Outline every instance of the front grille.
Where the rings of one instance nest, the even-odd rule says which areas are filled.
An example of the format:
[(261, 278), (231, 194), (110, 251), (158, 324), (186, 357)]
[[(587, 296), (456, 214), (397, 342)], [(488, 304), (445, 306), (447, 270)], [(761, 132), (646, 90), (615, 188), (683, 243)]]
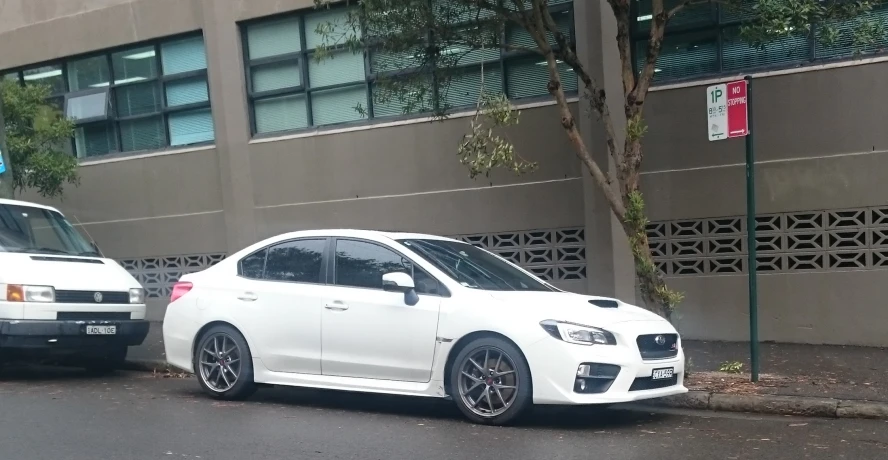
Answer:
[(130, 320), (132, 315), (130, 312), (57, 312), (57, 320), (78, 321), (102, 321), (125, 320)]
[[(56, 303), (63, 303), (98, 304), (129, 304), (129, 292), (93, 291), (55, 290)], [(97, 292), (101, 294), (101, 301), (97, 302), (96, 297)]]
[[(678, 334), (650, 334), (638, 336), (636, 340), (641, 355), (644, 360), (649, 360), (666, 359), (676, 357), (678, 353), (677, 343), (678, 339)], [(663, 344), (657, 344), (657, 337), (663, 337)]]
[(658, 389), (673, 386), (678, 384), (678, 376), (676, 373), (671, 379), (654, 380), (650, 377), (643, 377), (635, 379), (630, 387), (629, 391), (640, 391)]

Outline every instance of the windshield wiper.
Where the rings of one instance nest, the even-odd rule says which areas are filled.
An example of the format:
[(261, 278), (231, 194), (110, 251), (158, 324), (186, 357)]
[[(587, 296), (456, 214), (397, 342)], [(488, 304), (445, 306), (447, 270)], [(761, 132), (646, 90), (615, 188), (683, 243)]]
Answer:
[(91, 251), (87, 251), (81, 252), (77, 254), (78, 256), (89, 257), (101, 257), (103, 256), (99, 252), (90, 250)]
[(16, 252), (29, 253), (41, 254), (42, 253), (56, 254), (65, 255), (76, 255), (69, 252), (61, 250), (50, 248), (40, 247), (35, 248), (22, 248), (16, 249)]

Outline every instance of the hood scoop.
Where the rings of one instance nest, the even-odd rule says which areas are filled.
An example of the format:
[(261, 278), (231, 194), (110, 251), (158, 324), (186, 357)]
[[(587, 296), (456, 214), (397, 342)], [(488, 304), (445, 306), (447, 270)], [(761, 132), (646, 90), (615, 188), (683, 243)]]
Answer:
[(93, 259), (71, 258), (60, 257), (44, 256), (31, 256), (30, 258), (35, 261), (60, 262), (82, 263), (97, 264), (104, 264), (104, 262), (100, 260)]
[(614, 300), (602, 299), (593, 299), (588, 301), (591, 304), (601, 308), (610, 308), (614, 309), (618, 308), (618, 302)]

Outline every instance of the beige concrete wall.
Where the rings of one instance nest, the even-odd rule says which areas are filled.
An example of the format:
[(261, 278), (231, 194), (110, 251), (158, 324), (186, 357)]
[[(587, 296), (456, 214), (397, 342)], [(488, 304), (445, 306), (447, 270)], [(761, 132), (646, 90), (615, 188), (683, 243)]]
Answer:
[[(888, 88), (883, 84), (888, 62), (762, 78), (754, 81), (753, 96), (758, 215), (778, 213), (777, 219), (794, 220), (805, 211), (825, 211), (815, 227), (794, 226), (788, 221), (768, 238), (783, 241), (780, 251), (764, 252), (765, 256), (783, 258), (783, 270), (759, 272), (759, 296), (762, 340), (886, 346), (881, 287), (888, 283), (888, 272), (881, 260), (881, 223), (876, 220), (888, 195), (888, 132), (881, 127), (888, 116)], [(645, 141), (646, 154), (643, 187), (653, 221), (690, 221), (723, 216), (745, 215), (744, 140), (707, 141), (706, 134), (704, 86), (652, 92), (647, 110), (650, 129)], [(671, 276), (669, 282), (688, 294), (680, 310), (682, 330), (688, 337), (723, 340), (745, 340), (748, 336), (746, 273), (724, 274), (708, 272), (698, 275)], [(861, 209), (858, 223), (839, 222), (839, 217), (848, 209)], [(715, 235), (706, 233), (699, 236), (711, 252)], [(814, 264), (799, 264), (800, 257), (817, 259)], [(839, 241), (845, 234), (859, 237), (858, 241)], [(712, 252), (686, 259), (714, 257)], [(746, 257), (732, 253), (722, 260)], [(812, 243), (799, 243), (800, 239), (813, 239)]]

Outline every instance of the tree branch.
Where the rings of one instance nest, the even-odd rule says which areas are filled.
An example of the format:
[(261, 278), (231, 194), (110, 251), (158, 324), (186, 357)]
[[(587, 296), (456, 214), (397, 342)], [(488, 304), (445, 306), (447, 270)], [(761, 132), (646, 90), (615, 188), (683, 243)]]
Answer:
[(635, 77), (633, 70), (630, 31), (630, 7), (628, 2), (624, 0), (608, 0), (617, 21), (617, 34), (616, 38), (621, 64), (621, 69), (624, 97), (628, 96), (636, 84)]
[[(609, 153), (616, 165), (621, 164), (619, 152), (616, 145), (616, 132), (606, 99), (606, 94), (603, 88), (587, 72), (568, 42), (566, 37), (559, 30), (547, 7), (544, 5), (535, 11), (540, 17), (541, 32), (533, 37), (539, 44), (543, 43), (551, 52), (545, 32), (547, 30), (553, 34), (558, 48), (557, 53), (553, 52), (573, 69), (582, 82), (590, 98), (593, 108), (601, 118), (605, 128), (606, 142)], [(532, 0), (536, 2), (541, 0)]]
[[(543, 52), (546, 59), (550, 78), (548, 89), (555, 99), (561, 114), (561, 123), (574, 147), (576, 155), (585, 165), (607, 200), (615, 214), (622, 221), (626, 214), (626, 209), (622, 201), (616, 194), (609, 174), (605, 174), (593, 158), (588, 150), (576, 125), (576, 120), (571, 112), (565, 96), (555, 55), (549, 43), (545, 32), (548, 27), (543, 22), (551, 22), (550, 27), (557, 30), (546, 5), (544, 0), (531, 0), (535, 7), (532, 13), (533, 28), (528, 30)], [(598, 109), (608, 130), (608, 148), (611, 152), (615, 151), (612, 122), (608, 111), (604, 93), (587, 74), (591, 86), (595, 88), (597, 96), (592, 100), (601, 102)]]
[(631, 118), (640, 114), (642, 110), (644, 101), (653, 79), (656, 67), (656, 63), (661, 51), (663, 37), (666, 23), (668, 19), (667, 13), (664, 9), (664, 0), (652, 0), (653, 11), (649, 42), (645, 64), (634, 89), (627, 97), (626, 102), (626, 106), (627, 118)]

